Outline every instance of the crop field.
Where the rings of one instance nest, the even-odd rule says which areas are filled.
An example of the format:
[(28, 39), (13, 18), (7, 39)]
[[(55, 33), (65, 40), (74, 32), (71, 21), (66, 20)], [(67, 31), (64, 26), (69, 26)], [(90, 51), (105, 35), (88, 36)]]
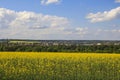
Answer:
[(98, 54), (92, 53), (94, 54), (80, 53), (46, 53), (28, 52), (0, 52), (0, 80), (120, 80), (120, 55), (118, 54)]

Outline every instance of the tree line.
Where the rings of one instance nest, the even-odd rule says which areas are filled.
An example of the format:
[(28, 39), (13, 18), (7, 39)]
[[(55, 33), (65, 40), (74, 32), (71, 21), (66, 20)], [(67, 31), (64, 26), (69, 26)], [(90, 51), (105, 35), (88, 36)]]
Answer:
[(38, 45), (34, 44), (27, 44), (29, 45), (21, 44), (23, 45), (19, 44), (15, 44), (5, 43), (0, 43), (0, 49), (1, 53), (3, 51), (9, 51), (14, 52), (12, 51), (17, 52), (75, 52), (90, 53), (120, 53), (120, 45), (49, 45), (49, 46), (47, 45), (43, 45), (45, 46), (38, 44), (40, 45), (36, 44)]

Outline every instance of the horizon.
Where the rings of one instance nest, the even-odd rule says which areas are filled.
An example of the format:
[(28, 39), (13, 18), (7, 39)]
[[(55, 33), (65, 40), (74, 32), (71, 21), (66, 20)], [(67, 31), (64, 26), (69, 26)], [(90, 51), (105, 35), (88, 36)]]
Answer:
[(48, 41), (120, 41), (120, 40), (83, 40), (85, 39), (81, 40), (72, 40), (68, 39), (70, 40), (66, 39), (55, 39), (57, 40), (53, 39), (0, 39), (1, 40), (14, 40), (27, 41), (45, 41), (43, 40)]

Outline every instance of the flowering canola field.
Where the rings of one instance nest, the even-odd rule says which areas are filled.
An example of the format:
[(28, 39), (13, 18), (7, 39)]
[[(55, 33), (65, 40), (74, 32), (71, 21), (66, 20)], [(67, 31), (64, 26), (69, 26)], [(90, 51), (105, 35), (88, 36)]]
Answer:
[(46, 53), (28, 52), (0, 52), (0, 80), (120, 80), (120, 55), (118, 54), (98, 54), (76, 53)]

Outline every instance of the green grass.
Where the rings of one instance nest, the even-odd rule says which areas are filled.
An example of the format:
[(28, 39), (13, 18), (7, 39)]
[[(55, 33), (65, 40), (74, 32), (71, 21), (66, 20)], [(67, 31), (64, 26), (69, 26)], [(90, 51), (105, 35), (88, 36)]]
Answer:
[(120, 55), (118, 54), (87, 54), (69, 53), (34, 53), (14, 52), (0, 52), (0, 80), (120, 80)]

